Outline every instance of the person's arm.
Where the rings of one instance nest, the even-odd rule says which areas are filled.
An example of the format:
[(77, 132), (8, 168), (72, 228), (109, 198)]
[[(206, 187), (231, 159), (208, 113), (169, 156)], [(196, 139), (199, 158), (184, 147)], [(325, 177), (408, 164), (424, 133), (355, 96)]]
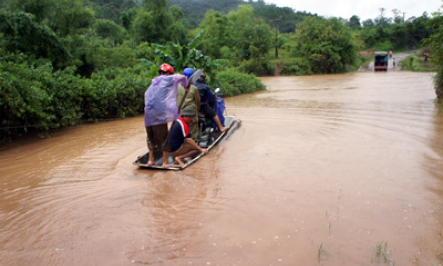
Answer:
[(213, 106), (214, 105), (216, 101), (216, 97), (209, 87), (207, 85), (206, 94), (207, 100), (210, 106)]
[(185, 138), (185, 141), (193, 147), (201, 152), (205, 153), (206, 155), (208, 152), (208, 150), (206, 149), (204, 149), (198, 146), (192, 138)]
[[(186, 76), (178, 74), (176, 74), (175, 76), (174, 74), (174, 79), (175, 83), (181, 85), (187, 90), (189, 90), (188, 83)], [(177, 86), (178, 88), (178, 85)]]
[(195, 101), (197, 109), (197, 111), (200, 110), (201, 102), (200, 94), (197, 88), (194, 86), (193, 88), (195, 97)]

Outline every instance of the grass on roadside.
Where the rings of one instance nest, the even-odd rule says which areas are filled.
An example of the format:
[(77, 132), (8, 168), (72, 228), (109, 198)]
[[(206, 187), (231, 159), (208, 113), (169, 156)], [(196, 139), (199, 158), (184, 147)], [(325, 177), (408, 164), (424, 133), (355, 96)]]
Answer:
[(372, 263), (376, 263), (379, 265), (387, 265), (392, 266), (396, 264), (392, 261), (390, 254), (391, 256), (391, 251), (388, 250), (388, 243), (383, 241), (376, 245), (374, 252), (375, 252), (375, 257)]
[(404, 59), (400, 62), (400, 66), (401, 66), (403, 70), (405, 70), (417, 72), (436, 72), (437, 68), (434, 63), (432, 58), (428, 58), (426, 64), (425, 62), (425, 58), (419, 55), (415, 54)]
[(349, 71), (352, 71), (357, 70), (361, 67), (367, 67), (373, 59), (373, 55), (368, 55), (370, 56), (357, 56), (357, 57), (354, 63), (349, 67)]

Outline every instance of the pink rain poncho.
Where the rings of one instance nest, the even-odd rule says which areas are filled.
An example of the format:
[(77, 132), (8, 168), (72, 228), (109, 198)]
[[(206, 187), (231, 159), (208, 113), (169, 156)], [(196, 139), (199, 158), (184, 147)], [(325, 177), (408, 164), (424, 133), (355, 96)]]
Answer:
[(174, 121), (179, 118), (177, 103), (177, 89), (179, 84), (186, 88), (187, 86), (187, 80), (185, 76), (176, 74), (176, 75), (165, 76), (163, 75), (153, 79), (151, 85), (145, 93), (145, 106), (144, 110), (145, 114), (145, 127), (163, 124)]

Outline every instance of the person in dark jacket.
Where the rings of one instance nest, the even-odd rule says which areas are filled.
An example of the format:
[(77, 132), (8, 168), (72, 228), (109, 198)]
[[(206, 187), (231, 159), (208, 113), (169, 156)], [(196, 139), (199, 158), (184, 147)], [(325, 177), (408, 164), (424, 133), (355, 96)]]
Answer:
[(229, 129), (229, 127), (225, 127), (221, 124), (220, 120), (215, 112), (212, 107), (216, 104), (216, 97), (212, 92), (208, 85), (206, 85), (206, 81), (205, 76), (203, 73), (196, 82), (195, 86), (196, 86), (199, 92), (200, 96), (200, 108), (199, 112), (205, 114), (205, 118), (210, 119), (215, 122), (215, 123), (220, 131), (221, 132), (223, 132)]

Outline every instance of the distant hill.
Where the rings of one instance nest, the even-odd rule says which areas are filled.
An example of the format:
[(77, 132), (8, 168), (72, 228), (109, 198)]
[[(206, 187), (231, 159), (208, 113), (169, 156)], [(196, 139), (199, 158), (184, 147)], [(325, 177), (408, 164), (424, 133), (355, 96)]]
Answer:
[(186, 23), (189, 28), (196, 28), (198, 25), (204, 18), (207, 11), (212, 9), (221, 13), (226, 14), (230, 11), (237, 9), (238, 5), (242, 4), (246, 4), (247, 2), (240, 0), (218, 0), (214, 1), (208, 0), (169, 0), (169, 6), (176, 5), (181, 7), (186, 19)]
[[(232, 10), (236, 10), (237, 6), (241, 4), (245, 4), (247, 2), (240, 0), (168, 0), (168, 6), (177, 5), (181, 7), (185, 15), (185, 23), (188, 28), (196, 28), (198, 25), (204, 18), (206, 11), (212, 9), (225, 14)], [(97, 18), (103, 18), (111, 20), (121, 25), (120, 17), (121, 13), (126, 11), (131, 8), (142, 4), (142, 0), (84, 0), (84, 4), (94, 10)]]
[[(169, 6), (177, 5), (181, 7), (185, 17), (183, 22), (187, 29), (194, 29), (202, 22), (208, 10), (214, 10), (224, 14), (237, 10), (238, 5), (248, 4), (253, 6), (255, 14), (263, 19), (274, 28), (276, 24), (276, 20), (278, 20), (279, 32), (284, 33), (293, 32), (298, 24), (307, 16), (315, 16), (310, 13), (296, 11), (288, 7), (279, 7), (274, 4), (267, 4), (262, 0), (252, 1), (254, 0), (169, 0), (168, 3)], [(88, 6), (94, 10), (97, 18), (103, 18), (112, 20), (121, 25), (120, 17), (122, 13), (141, 4), (142, 0), (84, 0), (84, 4)]]
[(84, 0), (83, 3), (87, 6), (94, 10), (96, 18), (104, 19), (108, 19), (113, 21), (118, 24), (121, 24), (120, 16), (122, 12), (126, 11), (131, 8), (136, 6), (138, 2), (131, 0)]
[(248, 4), (254, 6), (254, 12), (261, 17), (271, 25), (274, 26), (276, 22), (276, 19), (279, 19), (279, 32), (286, 33), (292, 32), (295, 30), (296, 24), (300, 23), (306, 16), (317, 16), (310, 13), (296, 11), (288, 7), (279, 7), (274, 4), (267, 4), (262, 0), (253, 1), (251, 0), (246, 1), (240, 0), (213, 0), (215, 1), (207, 0), (169, 0), (169, 6), (176, 5), (181, 7), (185, 15), (185, 23), (188, 28), (196, 28), (204, 18), (207, 11), (212, 9), (221, 13), (224, 14), (237, 9), (238, 5)]

